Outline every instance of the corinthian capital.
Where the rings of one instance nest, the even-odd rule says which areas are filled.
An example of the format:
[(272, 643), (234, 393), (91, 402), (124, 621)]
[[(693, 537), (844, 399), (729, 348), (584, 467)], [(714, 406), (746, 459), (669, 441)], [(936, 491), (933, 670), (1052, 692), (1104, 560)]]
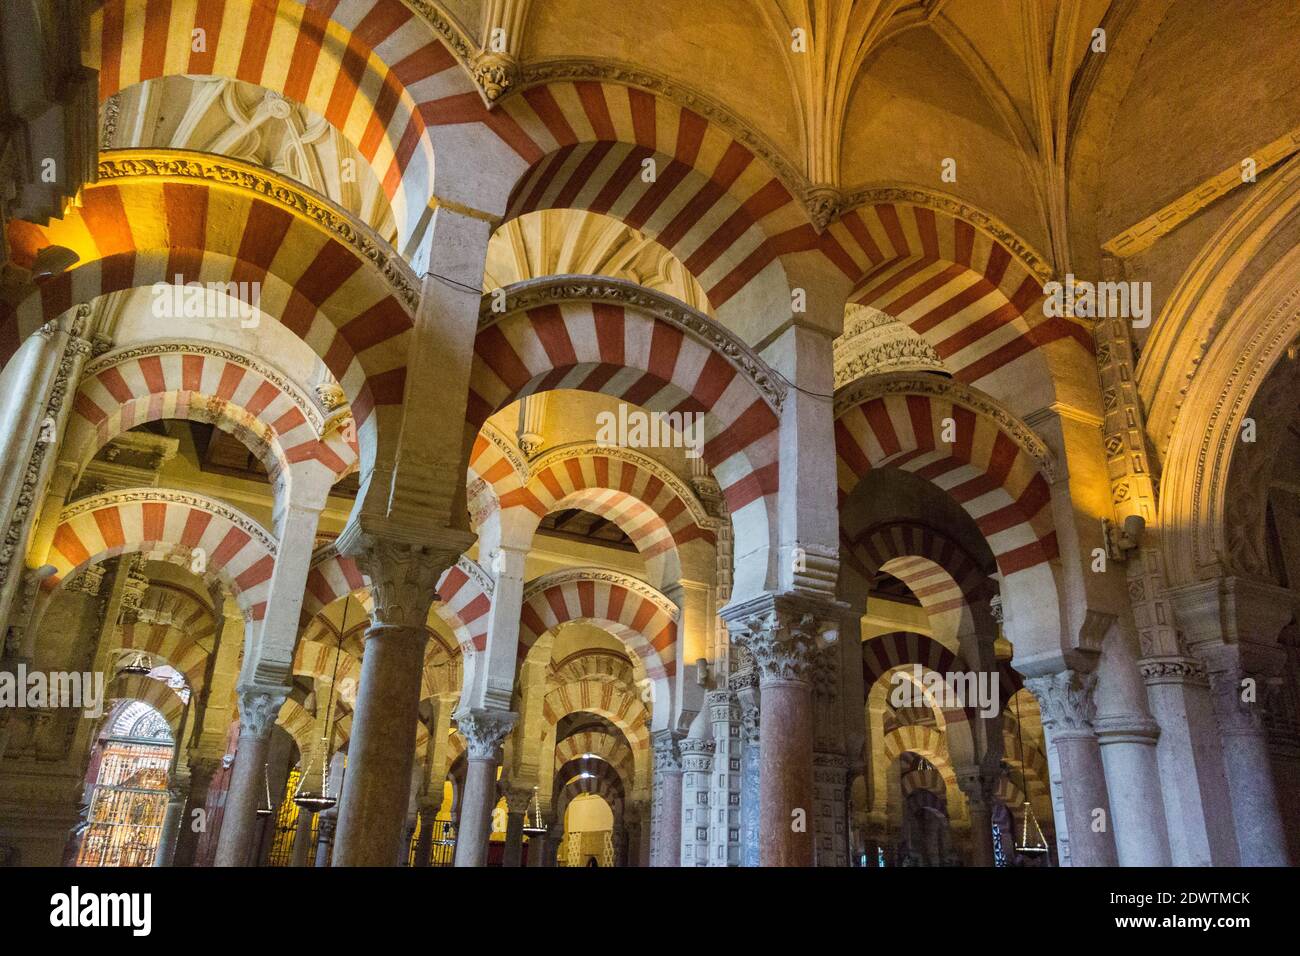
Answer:
[(1070, 668), (1056, 674), (1028, 679), (1025, 684), (1038, 701), (1044, 727), (1055, 733), (1066, 732), (1089, 733), (1093, 731), (1092, 724), (1096, 711), (1094, 696), (1097, 678), (1095, 673), (1081, 673)]
[(514, 712), (483, 708), (469, 708), (458, 712), (455, 716), (458, 730), (467, 743), (469, 759), (497, 759), (502, 743), (514, 728), (519, 715)]
[(375, 625), (422, 629), (426, 621), (429, 609), (436, 598), (436, 584), (441, 575), (459, 556), (459, 551), (381, 539), (368, 540), (357, 555), (357, 563), (369, 579), (374, 607), (373, 616)]
[(811, 682), (817, 653), (838, 639), (842, 606), (795, 594), (785, 595), (763, 595), (756, 599), (725, 609), (723, 613), (734, 641), (742, 645), (753, 658), (762, 682), (785, 680)]
[(244, 685), (237, 688), (241, 735), (247, 735), (257, 738), (265, 737), (269, 733), (289, 693), (289, 688), (260, 685)]
[(682, 770), (681, 754), (679, 748), (680, 735), (668, 730), (661, 730), (651, 733), (651, 742), (654, 758), (653, 767), (655, 772), (665, 771), (672, 772)]

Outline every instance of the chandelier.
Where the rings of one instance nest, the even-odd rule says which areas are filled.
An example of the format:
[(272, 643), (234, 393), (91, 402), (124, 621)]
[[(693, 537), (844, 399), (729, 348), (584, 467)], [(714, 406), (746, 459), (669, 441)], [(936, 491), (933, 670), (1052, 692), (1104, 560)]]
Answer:
[(1021, 721), (1019, 709), (1019, 701), (1017, 697), (1016, 706), (1017, 739), (1022, 783), (1021, 788), (1024, 795), (1022, 826), (1019, 840), (1015, 842), (1015, 848), (1018, 853), (1024, 855), (1047, 854), (1049, 847), (1031, 806), (1026, 776)]
[(539, 802), (538, 787), (534, 786), (532, 799), (524, 815), (523, 832), (530, 835), (541, 835), (547, 833), (547, 828), (542, 818)]
[[(333, 716), (333, 689), (337, 682), (337, 675), (343, 640), (346, 634), (346, 626), (350, 598), (345, 598), (334, 667), (327, 697), (324, 725), (318, 753), (311, 756), (299, 782), (293, 801), (302, 810), (309, 813), (319, 813), (334, 807), (339, 798), (329, 790), (328, 770), (332, 732), (331, 720)], [(319, 711), (320, 703), (318, 693), (317, 706)]]

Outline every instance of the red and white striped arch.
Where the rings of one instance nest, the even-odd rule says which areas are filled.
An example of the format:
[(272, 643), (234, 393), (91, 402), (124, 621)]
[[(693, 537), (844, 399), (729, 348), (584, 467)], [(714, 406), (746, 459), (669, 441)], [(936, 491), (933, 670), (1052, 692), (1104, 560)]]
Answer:
[[(940, 675), (967, 673), (970, 669), (961, 658), (938, 641), (915, 632), (897, 631), (877, 636), (862, 642), (862, 648), (864, 685), (869, 697), (876, 684), (895, 668), (918, 665), (925, 671)], [(949, 725), (977, 719), (976, 708), (943, 707), (942, 711)]]
[[(436, 614), (454, 633), (462, 651), (469, 653), (483, 650), (486, 646), (486, 633), (491, 600), (488, 576), (468, 557), (462, 556), (457, 563), (442, 574), (436, 587), (439, 599), (432, 605)], [(369, 587), (369, 581), (354, 559), (328, 548), (317, 554), (308, 575), (301, 618), (303, 628), (313, 618), (336, 600)]]
[[(903, 725), (884, 735), (883, 747), (887, 761), (891, 762), (906, 752), (913, 752), (923, 757), (938, 769), (947, 781), (952, 771), (943, 734), (931, 727), (924, 725)], [(955, 774), (951, 780), (955, 785)]]
[[(507, 219), (546, 208), (575, 208), (611, 216), (655, 239), (682, 261), (686, 269), (699, 280), (716, 312), (725, 319), (728, 302), (735, 308), (753, 307), (760, 301), (788, 300), (790, 288), (781, 259), (786, 255), (812, 252), (828, 257), (850, 282), (862, 271), (832, 235), (817, 235), (804, 209), (768, 164), (721, 127), (687, 108), (643, 90), (613, 83), (560, 81), (530, 88), (504, 101), (496, 111), (513, 121), (528, 139), (524, 157), (532, 164), (511, 193)], [(650, 183), (643, 175), (643, 162), (653, 159), (655, 175)]]
[(1038, 348), (1058, 340), (1072, 340), (1078, 347), (1080, 360), (1090, 358), (1093, 346), (1090, 334), (1082, 325), (1064, 318), (1047, 318), (1042, 310), (1044, 273), (1031, 271), (1022, 258), (982, 229), (929, 206), (886, 201), (850, 211), (828, 229), (858, 261), (866, 261), (850, 301), (879, 309), (911, 327), (929, 342), (960, 382), (979, 382), (982, 389), (1005, 398), (1024, 386), (1024, 376), (1050, 374)]
[(555, 749), (554, 767), (557, 772), (567, 763), (586, 754), (594, 754), (608, 762), (628, 780), (632, 779), (634, 757), (629, 744), (623, 737), (612, 734), (583, 731), (571, 735), (558, 742)]
[(870, 583), (878, 573), (887, 573), (901, 580), (919, 601), (929, 617), (935, 634), (955, 640), (962, 615), (968, 603), (982, 597), (988, 585), (988, 577), (973, 558), (952, 538), (922, 522), (909, 520), (895, 520), (872, 525), (854, 534), (842, 530), (842, 540), (846, 546), (844, 561)]
[(528, 479), (528, 465), (521, 451), (504, 435), (489, 422), (485, 422), (474, 440), (470, 456), (467, 477), (467, 499), (472, 529), (477, 531), (495, 515), (499, 514), (501, 498), (522, 488)]
[(598, 796), (608, 804), (617, 824), (622, 818), (624, 806), (624, 797), (615, 777), (592, 776), (576, 778), (568, 782), (559, 790), (556, 802), (556, 819), (564, 820), (569, 806), (576, 797), (584, 795)]
[(593, 679), (567, 683), (548, 691), (543, 701), (543, 714), (551, 729), (564, 717), (574, 713), (590, 713), (607, 719), (622, 733), (633, 752), (649, 751), (649, 714), (643, 701), (625, 685), (615, 681)]
[(76, 393), (65, 442), (74, 460), (82, 464), (111, 439), (141, 424), (162, 419), (190, 419), (214, 423), (249, 443), (273, 476), (293, 463), (315, 460), (341, 478), (356, 466), (358, 454), (355, 436), (349, 444), (338, 432), (320, 440), (321, 414), (304, 391), (246, 355), (227, 349), (170, 343), (132, 348), (98, 358), (85, 369)]
[(196, 605), (188, 615), (172, 623), (137, 620), (123, 621), (120, 626), (121, 648), (141, 651), (165, 662), (181, 673), (194, 691), (199, 693), (204, 688), (209, 654), (204, 644), (210, 646), (215, 630), (210, 612)]
[[(259, 307), (263, 316), (279, 321), (318, 354), (347, 394), (359, 429), (376, 409), (401, 406), (413, 317), (403, 289), (414, 284), (409, 276), (396, 285), (359, 250), (326, 228), (236, 183), (212, 184), (165, 175), (144, 175), (117, 178), (84, 188), (80, 208), (45, 228), (16, 220), (9, 225), (14, 261), (28, 265), (42, 248), (54, 244), (85, 251), (79, 265), (45, 281), (19, 303), (13, 315), (0, 315), (0, 360), (7, 361), (27, 334), (77, 305), (116, 291), (173, 284), (178, 274), (185, 283), (260, 283)], [(122, 150), (112, 156), (191, 157), (199, 154)], [(359, 234), (366, 230), (359, 222), (349, 222), (349, 229)]]
[[(989, 545), (1004, 576), (1051, 560), (1059, 554), (1050, 505), (1050, 487), (1037, 459), (990, 416), (962, 401), (961, 392), (937, 390), (934, 394), (878, 394), (840, 410), (835, 423), (839, 498), (842, 505), (868, 470), (887, 467), (899, 468), (928, 480), (947, 493), (972, 516)], [(945, 422), (952, 423), (951, 443), (945, 440)]]
[(588, 622), (605, 629), (624, 642), (630, 652), (641, 658), (649, 678), (655, 680), (671, 677), (676, 671), (677, 608), (671, 601), (649, 585), (603, 569), (568, 569), (543, 576), (526, 587), (522, 605), (517, 664), (522, 664), (529, 651), (541, 636), (568, 622)]
[(576, 448), (562, 448), (535, 461), (526, 486), (500, 495), (502, 509), (522, 508), (538, 520), (559, 509), (578, 508), (594, 513), (618, 525), (636, 545), (643, 558), (649, 560), (697, 538), (713, 543), (713, 533), (701, 526), (708, 518), (700, 504), (669, 474), (664, 474), (649, 461), (625, 452), (584, 445)]
[(48, 559), (56, 572), (46, 579), (49, 588), (84, 567), (116, 555), (139, 552), (158, 559), (180, 558), (186, 567), (195, 567), (193, 554), (201, 551), (205, 578), (217, 578), (230, 589), (244, 613), (251, 621), (264, 618), (276, 552), (276, 540), (252, 519), (229, 506), (194, 493), (151, 488), (116, 491), (77, 502), (63, 509)]
[[(447, 146), (494, 148), (512, 153), (524, 145), (508, 120), (490, 114), (468, 74), (430, 26), (406, 4), (391, 0), (109, 0), (91, 16), (83, 62), (99, 71), (100, 101), (137, 82), (170, 75), (224, 76), (272, 90), (322, 116), (350, 141), (373, 169), (393, 208), (401, 248), (419, 227), (434, 188), (435, 150)], [(196, 50), (195, 30), (203, 29), (204, 47)]]
[(774, 523), (779, 471), (778, 415), (751, 380), (709, 343), (646, 311), (603, 302), (567, 301), (509, 313), (479, 329), (471, 374), (468, 419), (473, 432), (494, 413), (526, 394), (562, 388), (599, 392), (650, 411), (704, 413), (704, 459), (721, 483), (735, 526), (739, 554), (767, 545)]

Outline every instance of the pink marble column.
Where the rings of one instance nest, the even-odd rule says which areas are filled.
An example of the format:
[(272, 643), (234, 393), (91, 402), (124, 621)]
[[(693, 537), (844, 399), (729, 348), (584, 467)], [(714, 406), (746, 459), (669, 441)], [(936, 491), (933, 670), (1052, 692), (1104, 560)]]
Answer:
[(486, 865), (492, 813), (497, 801), (497, 771), (502, 757), (501, 744), (513, 729), (518, 718), (515, 712), (472, 708), (458, 712), (456, 716), (458, 730), (467, 742), (467, 769), (456, 846), (455, 867), (477, 867)]
[[(1049, 745), (1055, 748), (1059, 765), (1069, 853), (1069, 866), (1118, 866), (1118, 856), (1113, 834), (1109, 798), (1099, 741), (1092, 724), (1096, 710), (1093, 698), (1097, 675), (1067, 669), (1056, 674), (1028, 679), (1026, 685), (1038, 700), (1044, 729)], [(1100, 830), (1093, 825), (1095, 819), (1104, 819), (1106, 826)]]
[(680, 865), (681, 837), (682, 761), (678, 746), (682, 735), (665, 730), (652, 733), (653, 763), (651, 822), (651, 867), (676, 867)]
[(509, 788), (505, 794), (507, 805), (507, 823), (503, 862), (504, 867), (520, 867), (522, 862), (524, 818), (534, 792), (527, 788)]
[(252, 855), (256, 847), (258, 831), (257, 808), (265, 799), (266, 785), (265, 768), (271, 731), (280, 709), (288, 695), (288, 688), (247, 685), (239, 688), (240, 732), (225, 805), (214, 865), (221, 867), (253, 865)]
[(992, 775), (957, 769), (957, 785), (966, 798), (970, 817), (972, 861), (974, 866), (992, 868), (995, 864), (995, 851), (992, 830), (993, 796), (996, 786), (996, 778)]
[(799, 592), (775, 595), (767, 594), (723, 611), (733, 638), (748, 650), (758, 671), (762, 714), (759, 729), (759, 866), (812, 866), (815, 860), (813, 751), (815, 739), (811, 679), (815, 661), (824, 648), (838, 638), (838, 623), (844, 606)]
[(760, 804), (759, 817), (759, 857), (761, 866), (812, 866), (814, 858), (813, 833), (813, 731), (811, 685), (806, 679), (784, 678), (764, 671), (759, 678), (762, 707), (759, 753)]
[(427, 641), (426, 620), (438, 578), (456, 557), (451, 551), (374, 539), (368, 539), (361, 546), (356, 560), (370, 581), (374, 609), (365, 640), (361, 672), (348, 749), (348, 765), (339, 806), (332, 861), (333, 866), (395, 866), (407, 823), (425, 645)]

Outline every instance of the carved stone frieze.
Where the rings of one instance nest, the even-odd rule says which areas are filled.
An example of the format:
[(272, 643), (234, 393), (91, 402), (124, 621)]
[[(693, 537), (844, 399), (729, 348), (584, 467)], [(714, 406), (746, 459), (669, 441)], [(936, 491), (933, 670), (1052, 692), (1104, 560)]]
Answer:
[(1153, 657), (1142, 660), (1139, 665), (1140, 672), (1145, 683), (1149, 685), (1170, 683), (1208, 685), (1206, 669), (1202, 663), (1190, 657)]
[(682, 758), (679, 743), (682, 739), (680, 735), (668, 730), (660, 730), (652, 733), (650, 738), (653, 755), (653, 769), (655, 774), (679, 772), (682, 770)]
[(673, 326), (700, 340), (719, 353), (751, 382), (773, 409), (780, 411), (789, 385), (757, 353), (715, 320), (668, 297), (631, 282), (614, 278), (583, 276), (551, 276), (517, 283), (506, 289), (505, 311), (493, 311), (494, 296), (484, 296), (480, 311), (479, 331), (489, 328), (509, 315), (544, 305), (554, 305), (565, 302), (597, 302), (614, 304), (644, 312)]

